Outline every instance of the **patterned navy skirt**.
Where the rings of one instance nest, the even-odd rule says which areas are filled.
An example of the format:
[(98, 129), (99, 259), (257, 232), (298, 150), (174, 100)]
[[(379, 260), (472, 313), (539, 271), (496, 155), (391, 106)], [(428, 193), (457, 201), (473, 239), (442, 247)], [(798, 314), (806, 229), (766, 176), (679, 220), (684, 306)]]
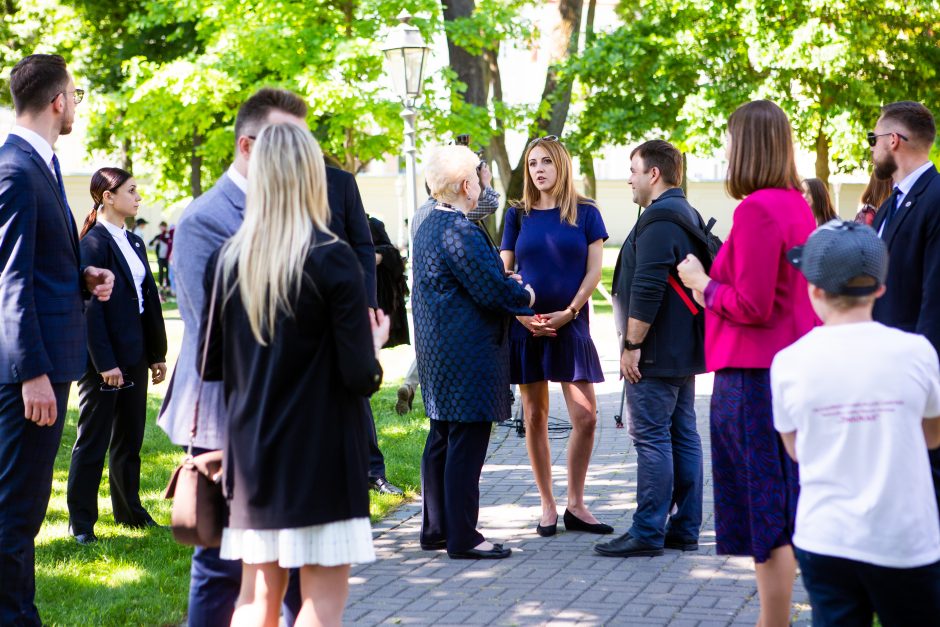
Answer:
[(751, 556), (760, 564), (769, 558), (772, 549), (790, 544), (794, 526), (799, 486), (797, 466), (787, 454), (781, 439), (773, 426), (769, 369), (724, 369), (715, 373), (710, 422), (717, 554)]

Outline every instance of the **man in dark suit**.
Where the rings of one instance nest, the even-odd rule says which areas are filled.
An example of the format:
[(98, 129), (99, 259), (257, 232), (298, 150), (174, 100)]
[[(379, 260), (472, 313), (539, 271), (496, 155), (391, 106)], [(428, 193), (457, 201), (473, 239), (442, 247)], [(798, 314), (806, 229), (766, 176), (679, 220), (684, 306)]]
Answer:
[[(923, 334), (940, 353), (940, 175), (928, 156), (936, 138), (936, 125), (932, 113), (920, 102), (902, 101), (885, 105), (873, 132), (868, 135), (876, 178), (893, 180), (893, 192), (878, 211), (873, 226), (888, 247), (890, 260), (885, 295), (876, 301), (872, 315), (876, 321), (905, 331)], [(940, 449), (934, 449), (930, 454), (937, 500), (940, 505)]]
[(667, 141), (653, 140), (641, 144), (631, 153), (630, 181), (635, 202), (646, 209), (622, 246), (613, 281), (614, 315), (621, 342), (621, 375), (625, 377), (630, 431), (638, 455), (636, 500), (637, 506), (630, 529), (616, 540), (593, 547), (599, 554), (613, 557), (662, 556), (664, 547), (686, 551), (696, 550), (702, 521), (703, 457), (694, 408), (695, 375), (704, 372), (704, 315), (671, 272), (689, 253), (702, 254), (688, 230), (700, 227), (701, 219), (679, 188), (683, 174), (681, 153)]
[[(243, 220), (247, 187), (247, 175), (252, 146), (258, 134), (267, 124), (292, 123), (307, 129), (307, 105), (300, 97), (286, 90), (262, 88), (240, 106), (235, 122), (236, 150), (233, 164), (211, 189), (193, 201), (183, 214), (176, 229), (172, 259), (180, 314), (184, 322), (184, 335), (179, 359), (158, 422), (174, 443), (185, 446), (189, 443), (193, 417), (191, 411), (199, 385), (199, 374), (195, 367), (203, 306), (207, 296), (203, 286), (204, 270), (211, 254), (237, 231)], [(241, 562), (220, 559), (218, 549), (197, 547), (193, 555), (189, 605), (189, 627), (218, 625), (230, 623), (241, 580)], [(327, 167), (328, 199), (331, 212), (330, 230), (351, 245), (362, 267), (369, 307), (376, 308), (375, 256), (369, 227), (355, 178), (345, 171)], [(220, 382), (206, 381), (201, 388), (199, 423), (194, 452), (222, 449), (227, 421)], [(373, 422), (372, 427), (369, 476), (372, 482), (394, 487), (385, 480), (384, 459), (377, 445)]]
[(86, 361), (86, 341), (83, 314), (83, 296), (91, 295), (107, 301), (113, 285), (114, 275), (106, 270), (81, 266), (77, 228), (65, 197), (60, 167), (52, 148), (60, 135), (71, 131), (76, 105), (82, 100), (83, 90), (77, 90), (62, 57), (55, 55), (32, 55), (20, 61), (11, 72), (10, 85), (17, 121), (0, 151), (0, 379), (0, 625), (42, 625), (35, 604), (34, 539), (40, 528), (51, 492), (54, 459), (60, 443), (70, 385), (82, 375)]

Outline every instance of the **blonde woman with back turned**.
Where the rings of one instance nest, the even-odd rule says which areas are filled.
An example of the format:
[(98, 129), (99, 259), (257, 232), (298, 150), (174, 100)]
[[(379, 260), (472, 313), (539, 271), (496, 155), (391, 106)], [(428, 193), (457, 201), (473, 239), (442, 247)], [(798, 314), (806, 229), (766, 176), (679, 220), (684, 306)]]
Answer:
[(295, 625), (340, 625), (347, 595), (350, 564), (375, 561), (370, 527), (367, 476), (367, 416), (360, 398), (378, 389), (383, 373), (376, 357), (388, 334), (388, 321), (382, 313), (370, 324), (361, 270), (350, 247), (330, 233), (324, 162), (318, 145), (308, 132), (290, 124), (274, 124), (260, 132), (250, 161), (244, 223), (231, 240), (209, 260), (205, 289), (209, 295), (218, 280), (216, 308), (207, 297), (202, 329), (209, 342), (205, 380), (222, 380), (229, 414), (228, 435), (224, 452), (224, 487), (230, 502), (230, 520), (223, 534), (221, 557), (243, 561), (242, 587), (231, 624), (277, 626), (290, 568), (300, 568), (302, 606)]

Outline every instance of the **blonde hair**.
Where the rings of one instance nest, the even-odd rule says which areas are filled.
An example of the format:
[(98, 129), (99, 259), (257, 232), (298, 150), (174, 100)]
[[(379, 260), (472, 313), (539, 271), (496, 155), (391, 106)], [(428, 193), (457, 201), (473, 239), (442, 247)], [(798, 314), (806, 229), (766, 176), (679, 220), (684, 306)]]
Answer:
[(549, 192), (555, 199), (559, 206), (561, 219), (573, 226), (577, 224), (578, 210), (578, 203), (595, 204), (594, 200), (585, 197), (578, 193), (574, 184), (572, 160), (570, 154), (560, 141), (548, 139), (535, 139), (527, 148), (524, 161), (524, 175), (522, 207), (526, 215), (530, 212), (539, 199), (541, 193), (535, 185), (529, 172), (528, 162), (531, 151), (538, 147), (542, 147), (548, 154), (555, 166), (557, 175), (554, 186)]
[(730, 139), (729, 162), (725, 187), (731, 198), (741, 199), (757, 190), (766, 188), (801, 189), (801, 180), (796, 168), (791, 126), (785, 112), (770, 100), (757, 100), (740, 105), (731, 115), (728, 122), (728, 134)]
[(436, 148), (430, 156), (425, 169), (425, 178), (432, 197), (440, 201), (451, 201), (460, 197), (463, 182), (477, 177), (477, 167), (481, 161), (468, 147), (460, 145), (448, 145)]
[(223, 249), (221, 255), (224, 284), (229, 286), (237, 266), (237, 287), (255, 339), (264, 346), (274, 335), (276, 321), (279, 311), (293, 316), (292, 300), (299, 292), (303, 278), (305, 261), (318, 231), (332, 235), (328, 228), (329, 214), (325, 165), (319, 145), (309, 132), (292, 124), (274, 124), (263, 129), (255, 142), (249, 164), (247, 197), (243, 224)]

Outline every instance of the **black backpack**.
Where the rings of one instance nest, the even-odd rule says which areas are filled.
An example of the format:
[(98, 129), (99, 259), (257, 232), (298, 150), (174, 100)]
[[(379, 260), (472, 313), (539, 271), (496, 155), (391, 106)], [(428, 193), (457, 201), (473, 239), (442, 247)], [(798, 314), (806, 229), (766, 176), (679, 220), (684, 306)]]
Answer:
[(692, 208), (698, 219), (698, 224), (694, 225), (675, 211), (664, 209), (656, 209), (645, 212), (638, 218), (637, 233), (650, 223), (658, 221), (668, 221), (680, 226), (697, 242), (700, 252), (699, 257), (707, 273), (711, 270), (711, 266), (723, 243), (719, 237), (712, 233), (712, 229), (717, 222), (716, 218), (710, 218), (706, 225), (698, 211)]

